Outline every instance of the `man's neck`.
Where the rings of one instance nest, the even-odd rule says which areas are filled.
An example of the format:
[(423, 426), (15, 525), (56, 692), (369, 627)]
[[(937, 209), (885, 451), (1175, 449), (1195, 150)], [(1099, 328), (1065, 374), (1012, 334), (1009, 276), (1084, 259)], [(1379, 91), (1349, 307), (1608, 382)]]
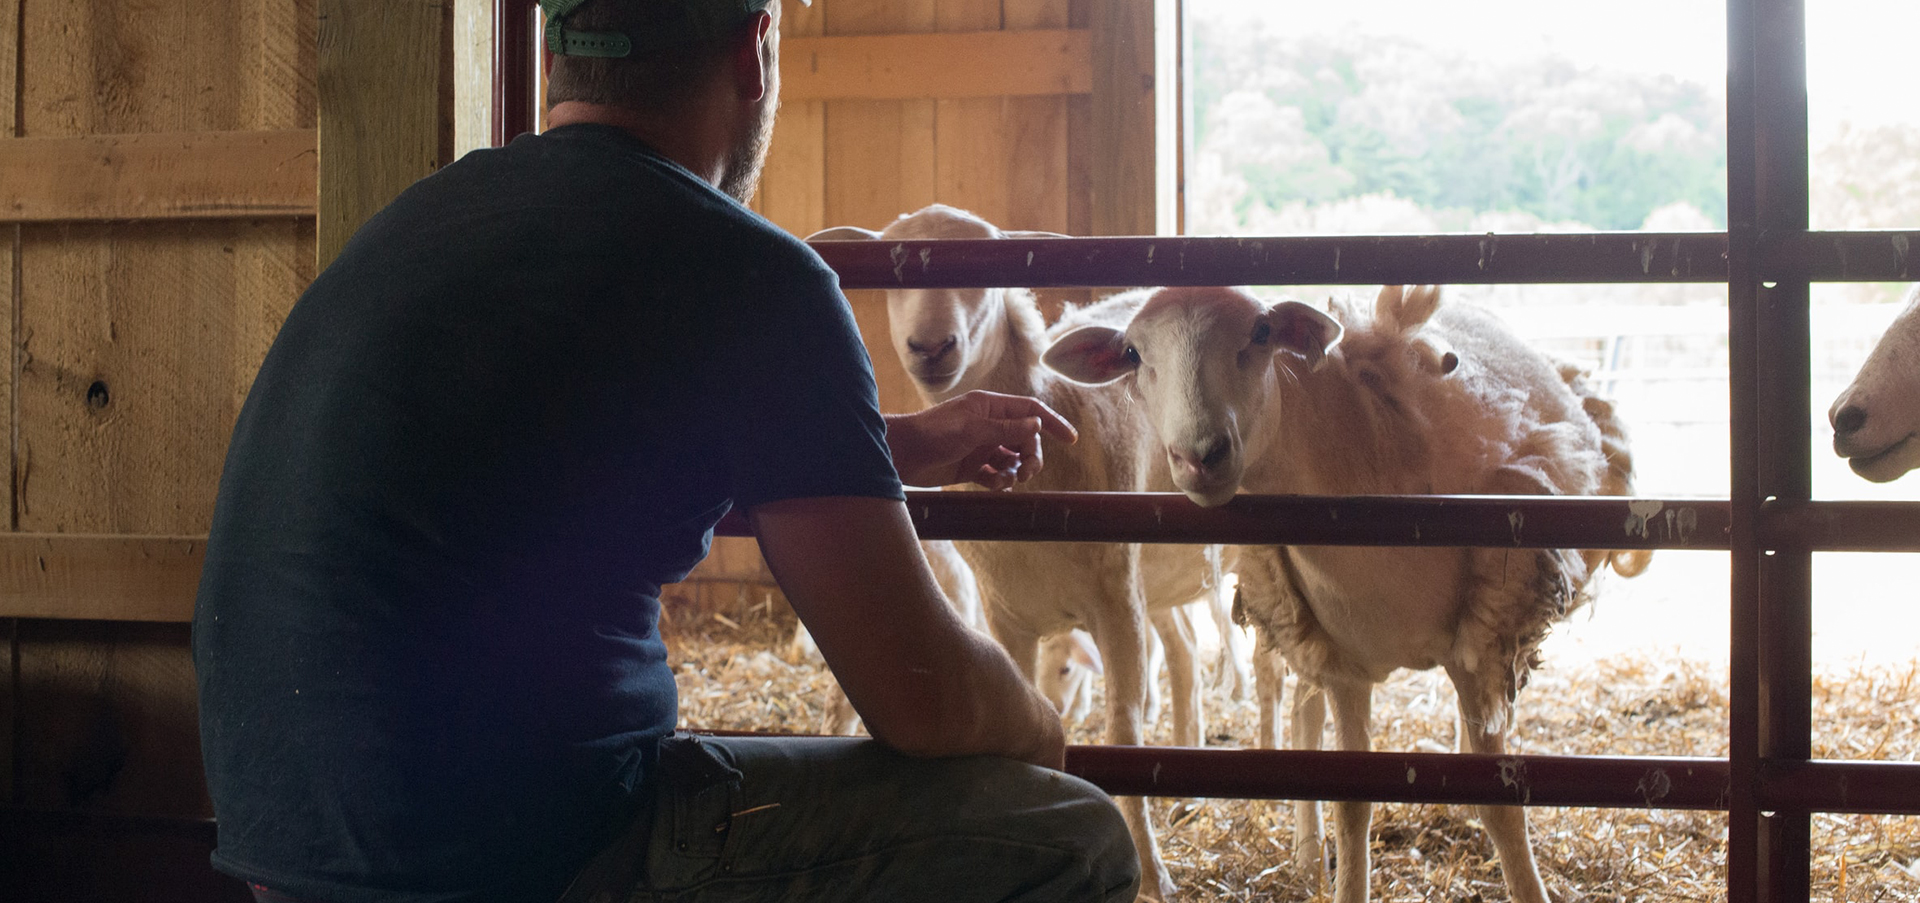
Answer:
[(725, 172), (728, 146), (724, 136), (713, 128), (707, 117), (653, 115), (626, 107), (574, 101), (567, 101), (553, 106), (548, 113), (548, 128), (587, 123), (617, 127), (637, 138), (663, 156), (679, 164), (710, 184), (718, 185)]

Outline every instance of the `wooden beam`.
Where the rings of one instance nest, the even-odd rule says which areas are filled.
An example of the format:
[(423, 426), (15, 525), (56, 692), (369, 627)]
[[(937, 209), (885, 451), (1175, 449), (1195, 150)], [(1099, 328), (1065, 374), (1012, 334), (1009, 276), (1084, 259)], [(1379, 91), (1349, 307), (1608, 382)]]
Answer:
[(315, 214), (317, 162), (315, 129), (116, 135), (0, 140), (0, 169), (9, 175), (0, 188), (0, 222), (32, 222), (289, 217), (307, 217)]
[(1178, 85), (1174, 40), (1176, 0), (1112, 0), (1094, 4), (1091, 15), (1093, 84), (1090, 147), (1096, 149), (1091, 155), (1091, 234), (1105, 236), (1172, 234), (1174, 227), (1174, 132)]
[(408, 186), (451, 161), (453, 154), (453, 4), (436, 0), (319, 0), (318, 79), (319, 113), (319, 192), (317, 260), (323, 270), (360, 226)]
[(1092, 90), (1092, 35), (1085, 29), (1040, 29), (1035, 30), (812, 37), (786, 39), (781, 48), (782, 101), (988, 97), (1086, 94)]
[(0, 617), (190, 622), (203, 558), (205, 537), (134, 536), (0, 533)]

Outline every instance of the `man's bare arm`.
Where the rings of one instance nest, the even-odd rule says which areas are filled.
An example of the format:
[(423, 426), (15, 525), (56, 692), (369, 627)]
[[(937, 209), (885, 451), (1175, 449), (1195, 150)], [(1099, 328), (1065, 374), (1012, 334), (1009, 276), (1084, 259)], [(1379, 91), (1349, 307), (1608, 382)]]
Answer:
[(903, 504), (891, 499), (824, 497), (775, 501), (746, 511), (770, 569), (874, 737), (912, 756), (995, 754), (1059, 769), (1063, 763), (1064, 737), (1057, 713), (1021, 676), (1005, 653), (993, 641), (960, 623), (945, 600), (927, 564)]

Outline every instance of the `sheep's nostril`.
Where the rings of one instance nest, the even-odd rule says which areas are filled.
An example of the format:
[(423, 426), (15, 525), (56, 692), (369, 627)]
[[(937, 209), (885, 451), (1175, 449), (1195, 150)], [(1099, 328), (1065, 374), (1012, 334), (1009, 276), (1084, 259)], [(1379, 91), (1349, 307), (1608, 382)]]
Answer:
[(1842, 434), (1850, 434), (1856, 432), (1865, 426), (1868, 416), (1865, 410), (1857, 406), (1847, 405), (1839, 410), (1834, 416), (1833, 425), (1836, 432)]
[(956, 337), (949, 336), (939, 343), (922, 343), (910, 338), (906, 341), (909, 351), (916, 355), (930, 359), (938, 359), (954, 349), (957, 343)]
[(1230, 443), (1224, 438), (1219, 438), (1206, 450), (1200, 460), (1200, 468), (1207, 470), (1215, 469), (1225, 462), (1231, 451)]

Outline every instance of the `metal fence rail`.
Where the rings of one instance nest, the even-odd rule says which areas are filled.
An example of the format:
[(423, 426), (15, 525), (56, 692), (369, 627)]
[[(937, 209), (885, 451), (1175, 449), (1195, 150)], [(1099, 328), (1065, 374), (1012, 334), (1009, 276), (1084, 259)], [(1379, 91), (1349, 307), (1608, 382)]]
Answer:
[[(1070, 287), (1137, 285), (1361, 285), (1391, 283), (1485, 284), (1718, 283), (1728, 282), (1729, 233), (1705, 232), (1679, 233), (1602, 232), (1598, 233), (1354, 236), (1037, 238), (889, 241), (825, 241), (812, 244), (849, 289), (990, 287), (995, 286)], [(1897, 281), (1920, 269), (1920, 231), (1806, 232), (1759, 237), (1754, 250), (1755, 277), (1763, 280)]]

